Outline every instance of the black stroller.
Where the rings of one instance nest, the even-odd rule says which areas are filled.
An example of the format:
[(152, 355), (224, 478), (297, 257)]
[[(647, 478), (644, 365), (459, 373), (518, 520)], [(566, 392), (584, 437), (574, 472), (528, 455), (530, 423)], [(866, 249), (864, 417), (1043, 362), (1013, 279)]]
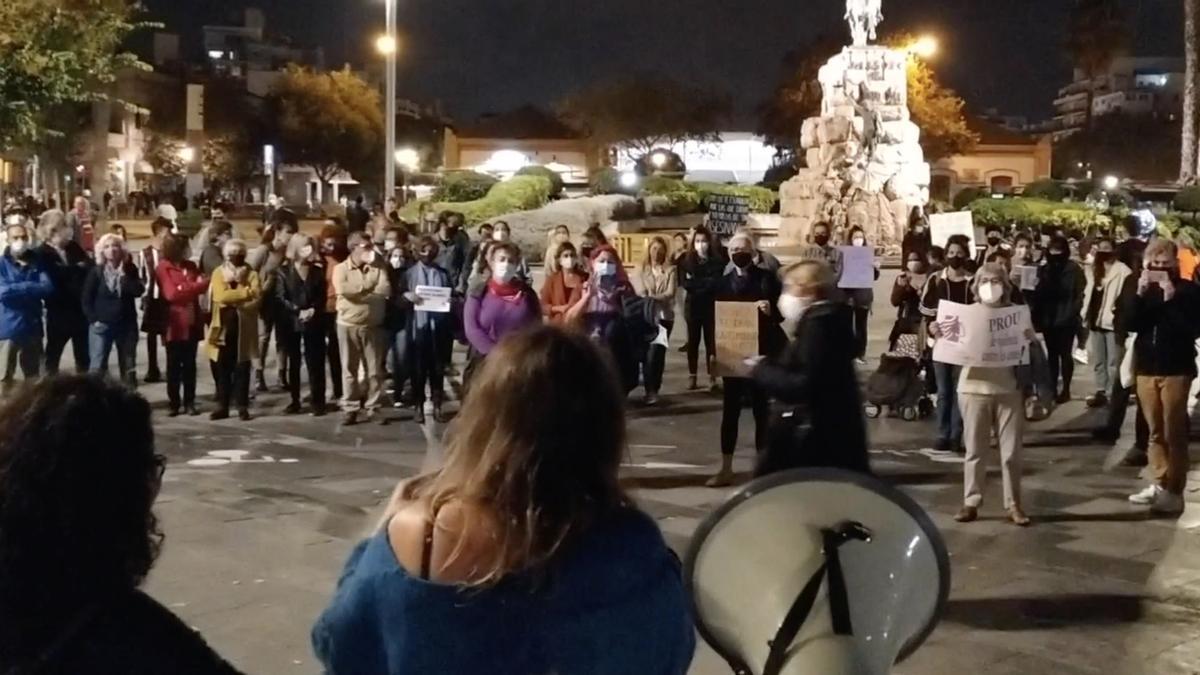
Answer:
[(881, 416), (884, 406), (891, 407), (904, 421), (914, 421), (930, 416), (933, 408), (932, 402), (926, 395), (919, 361), (911, 356), (890, 353), (882, 355), (879, 368), (867, 379), (865, 390), (866, 405), (864, 406), (867, 417), (873, 419)]

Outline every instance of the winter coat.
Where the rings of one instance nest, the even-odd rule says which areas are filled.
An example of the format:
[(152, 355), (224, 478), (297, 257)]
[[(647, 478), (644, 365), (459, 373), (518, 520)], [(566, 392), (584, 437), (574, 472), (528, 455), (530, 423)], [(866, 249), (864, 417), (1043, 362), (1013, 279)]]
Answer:
[(1038, 316), (1034, 318), (1034, 325), (1042, 330), (1078, 326), (1084, 307), (1084, 291), (1086, 280), (1082, 267), (1074, 261), (1067, 260), (1059, 269), (1049, 263), (1039, 268), (1039, 280), (1036, 290), (1031, 293), (1035, 299), (1031, 304)]
[[(324, 267), (320, 264), (311, 264), (306, 278), (301, 277), (295, 264), (289, 261), (285, 261), (276, 271), (273, 289), (277, 325), (287, 333), (295, 334), (311, 330), (321, 330), (322, 326), (320, 320), (325, 313), (326, 287), (326, 277)], [(299, 318), (299, 312), (310, 309), (315, 310), (313, 318), (303, 324)]]
[(41, 261), (32, 253), (28, 253), (28, 263), (23, 265), (17, 262), (8, 250), (0, 258), (0, 340), (24, 340), (35, 336), (40, 340), (42, 333), (42, 323), (43, 301), (50, 297), (54, 290), (53, 284)]
[(781, 325), (783, 320), (776, 306), (782, 290), (782, 286), (777, 276), (762, 268), (753, 265), (747, 268), (744, 277), (739, 277), (735, 268), (730, 263), (730, 270), (723, 276), (716, 298), (717, 302), (767, 302), (770, 306), (768, 313), (757, 312), (759, 325), (758, 334), (760, 355), (769, 356), (776, 354), (783, 348), (786, 338)]
[(1134, 345), (1134, 373), (1139, 376), (1189, 376), (1194, 378), (1197, 374), (1195, 341), (1200, 335), (1200, 289), (1195, 284), (1179, 279), (1174, 281), (1175, 293), (1169, 301), (1164, 299), (1163, 291), (1153, 286), (1143, 295), (1137, 295), (1137, 280), (1130, 276), (1121, 295), (1117, 331), (1137, 333)]
[(85, 280), (82, 297), (82, 306), (89, 323), (99, 323), (111, 326), (122, 325), (128, 323), (136, 324), (137, 316), (136, 301), (145, 291), (137, 269), (128, 259), (122, 266), (122, 273), (117, 292), (111, 291), (105, 280), (105, 265), (99, 264), (92, 268)]
[(61, 255), (58, 250), (48, 243), (42, 245), (38, 252), (42, 263), (53, 284), (54, 291), (45, 301), (47, 316), (67, 320), (84, 318), (81, 299), (85, 280), (94, 264), (93, 260), (76, 242), (68, 241)]
[[(1131, 269), (1122, 262), (1114, 260), (1106, 266), (1104, 277), (1100, 281), (1103, 290), (1099, 312), (1096, 319), (1096, 326), (1101, 329), (1110, 331), (1114, 329), (1113, 317), (1115, 308), (1126, 279), (1132, 274)], [(1086, 322), (1089, 305), (1095, 288), (1094, 265), (1089, 265), (1084, 268), (1086, 281), (1083, 297), (1083, 304), (1080, 316)]]
[(216, 362), (225, 340), (227, 319), (235, 317), (238, 322), (237, 362), (242, 363), (256, 360), (258, 356), (258, 312), (262, 297), (260, 280), (257, 273), (247, 267), (248, 275), (244, 284), (225, 278), (227, 267), (223, 264), (214, 271), (211, 281), (212, 315), (207, 338), (209, 358)]
[(190, 260), (184, 260), (177, 264), (164, 258), (159, 264), (155, 274), (157, 285), (163, 298), (168, 304), (167, 323), (164, 338), (165, 342), (199, 342), (203, 333), (203, 319), (198, 300), (208, 292), (209, 280), (201, 276), (198, 266)]
[(335, 267), (332, 282), (337, 298), (336, 307), (338, 324), (355, 327), (383, 327), (389, 298), (391, 293), (387, 270), (380, 264), (357, 266), (348, 259)]

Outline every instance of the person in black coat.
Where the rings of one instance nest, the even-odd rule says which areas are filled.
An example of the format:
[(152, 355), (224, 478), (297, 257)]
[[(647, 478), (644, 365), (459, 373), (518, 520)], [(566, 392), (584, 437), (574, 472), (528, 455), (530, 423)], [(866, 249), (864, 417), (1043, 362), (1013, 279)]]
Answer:
[(800, 467), (831, 467), (870, 473), (861, 397), (853, 362), (852, 318), (850, 307), (835, 300), (837, 291), (832, 271), (821, 261), (804, 261), (784, 271), (785, 289), (778, 303), (781, 314), (787, 322), (795, 322), (795, 337), (778, 358), (767, 358), (757, 364), (752, 374), (756, 386), (781, 404), (770, 431), (769, 440), (756, 470), (757, 476)]
[(84, 282), (93, 264), (92, 260), (77, 242), (71, 240), (71, 229), (63, 223), (57, 226), (47, 233), (47, 241), (40, 247), (39, 254), (54, 287), (54, 293), (45, 301), (46, 313), (46, 323), (45, 371), (49, 375), (58, 374), (61, 357), (68, 340), (72, 345), (76, 373), (88, 372), (89, 366), (88, 337), (88, 323), (83, 311), (81, 300)]
[(275, 272), (274, 293), (276, 312), (276, 328), (287, 355), (288, 373), (287, 383), (292, 399), (284, 414), (296, 414), (301, 411), (300, 370), (302, 352), (310, 383), (313, 416), (325, 415), (326, 393), (325, 367), (326, 351), (322, 319), (326, 309), (326, 274), (313, 238), (304, 234), (295, 234), (291, 240), (288, 257)]
[(1039, 279), (1036, 290), (1032, 294), (1036, 299), (1032, 306), (1038, 311), (1033, 323), (1043, 331), (1050, 363), (1051, 377), (1057, 387), (1061, 371), (1061, 387), (1056, 401), (1061, 404), (1070, 401), (1074, 364), (1072, 350), (1081, 321), (1086, 283), (1086, 278), (1081, 265), (1069, 259), (1070, 251), (1068, 240), (1060, 236), (1053, 236), (1047, 249), (1047, 263), (1039, 271)]
[[(716, 300), (720, 302), (752, 303), (757, 307), (758, 324), (759, 356), (771, 356), (779, 352), (786, 340), (780, 325), (783, 319), (777, 308), (781, 287), (777, 276), (765, 268), (754, 264), (755, 249), (748, 235), (740, 234), (732, 237), (729, 242), (731, 260), (718, 288)], [(728, 376), (724, 377), (721, 435), (722, 466), (718, 474), (708, 481), (708, 487), (723, 487), (733, 483), (732, 461), (737, 442), (739, 422), (744, 400), (750, 397), (755, 421), (756, 451), (761, 454), (765, 448), (770, 414), (769, 400), (766, 391), (756, 385), (755, 380), (745, 376)]]
[(692, 237), (692, 248), (683, 259), (678, 272), (679, 283), (686, 291), (684, 313), (688, 331), (688, 337), (686, 346), (689, 374), (689, 389), (698, 389), (697, 379), (700, 343), (703, 338), (711, 391), (717, 391), (716, 378), (712, 368), (715, 355), (715, 298), (725, 272), (726, 261), (719, 255), (717, 245), (710, 231), (704, 227), (698, 227)]
[(105, 234), (97, 245), (98, 264), (92, 268), (85, 279), (82, 294), (82, 307), (89, 323), (89, 366), (92, 373), (106, 373), (109, 356), (115, 345), (117, 353), (119, 377), (132, 385), (136, 384), (136, 358), (138, 335), (136, 300), (145, 292), (139, 272), (126, 251), (124, 240), (114, 234)]

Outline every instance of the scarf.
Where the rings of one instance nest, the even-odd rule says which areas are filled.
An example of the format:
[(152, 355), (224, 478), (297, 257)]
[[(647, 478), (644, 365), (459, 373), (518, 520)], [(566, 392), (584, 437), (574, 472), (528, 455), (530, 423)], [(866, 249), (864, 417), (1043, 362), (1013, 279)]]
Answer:
[(120, 267), (115, 267), (106, 262), (103, 267), (103, 272), (105, 284), (110, 292), (119, 297), (121, 296), (121, 278), (124, 270)]
[(489, 278), (487, 282), (488, 288), (492, 294), (513, 302), (513, 298), (520, 295), (524, 289), (524, 285), (514, 280), (504, 284), (498, 282), (493, 278)]

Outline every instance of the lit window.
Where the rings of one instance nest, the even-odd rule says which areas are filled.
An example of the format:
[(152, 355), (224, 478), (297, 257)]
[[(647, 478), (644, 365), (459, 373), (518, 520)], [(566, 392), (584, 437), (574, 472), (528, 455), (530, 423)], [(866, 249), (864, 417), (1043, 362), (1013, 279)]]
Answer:
[(225, 52), (218, 50), (209, 50), (208, 53), (209, 58), (215, 60), (219, 60), (224, 58)]

